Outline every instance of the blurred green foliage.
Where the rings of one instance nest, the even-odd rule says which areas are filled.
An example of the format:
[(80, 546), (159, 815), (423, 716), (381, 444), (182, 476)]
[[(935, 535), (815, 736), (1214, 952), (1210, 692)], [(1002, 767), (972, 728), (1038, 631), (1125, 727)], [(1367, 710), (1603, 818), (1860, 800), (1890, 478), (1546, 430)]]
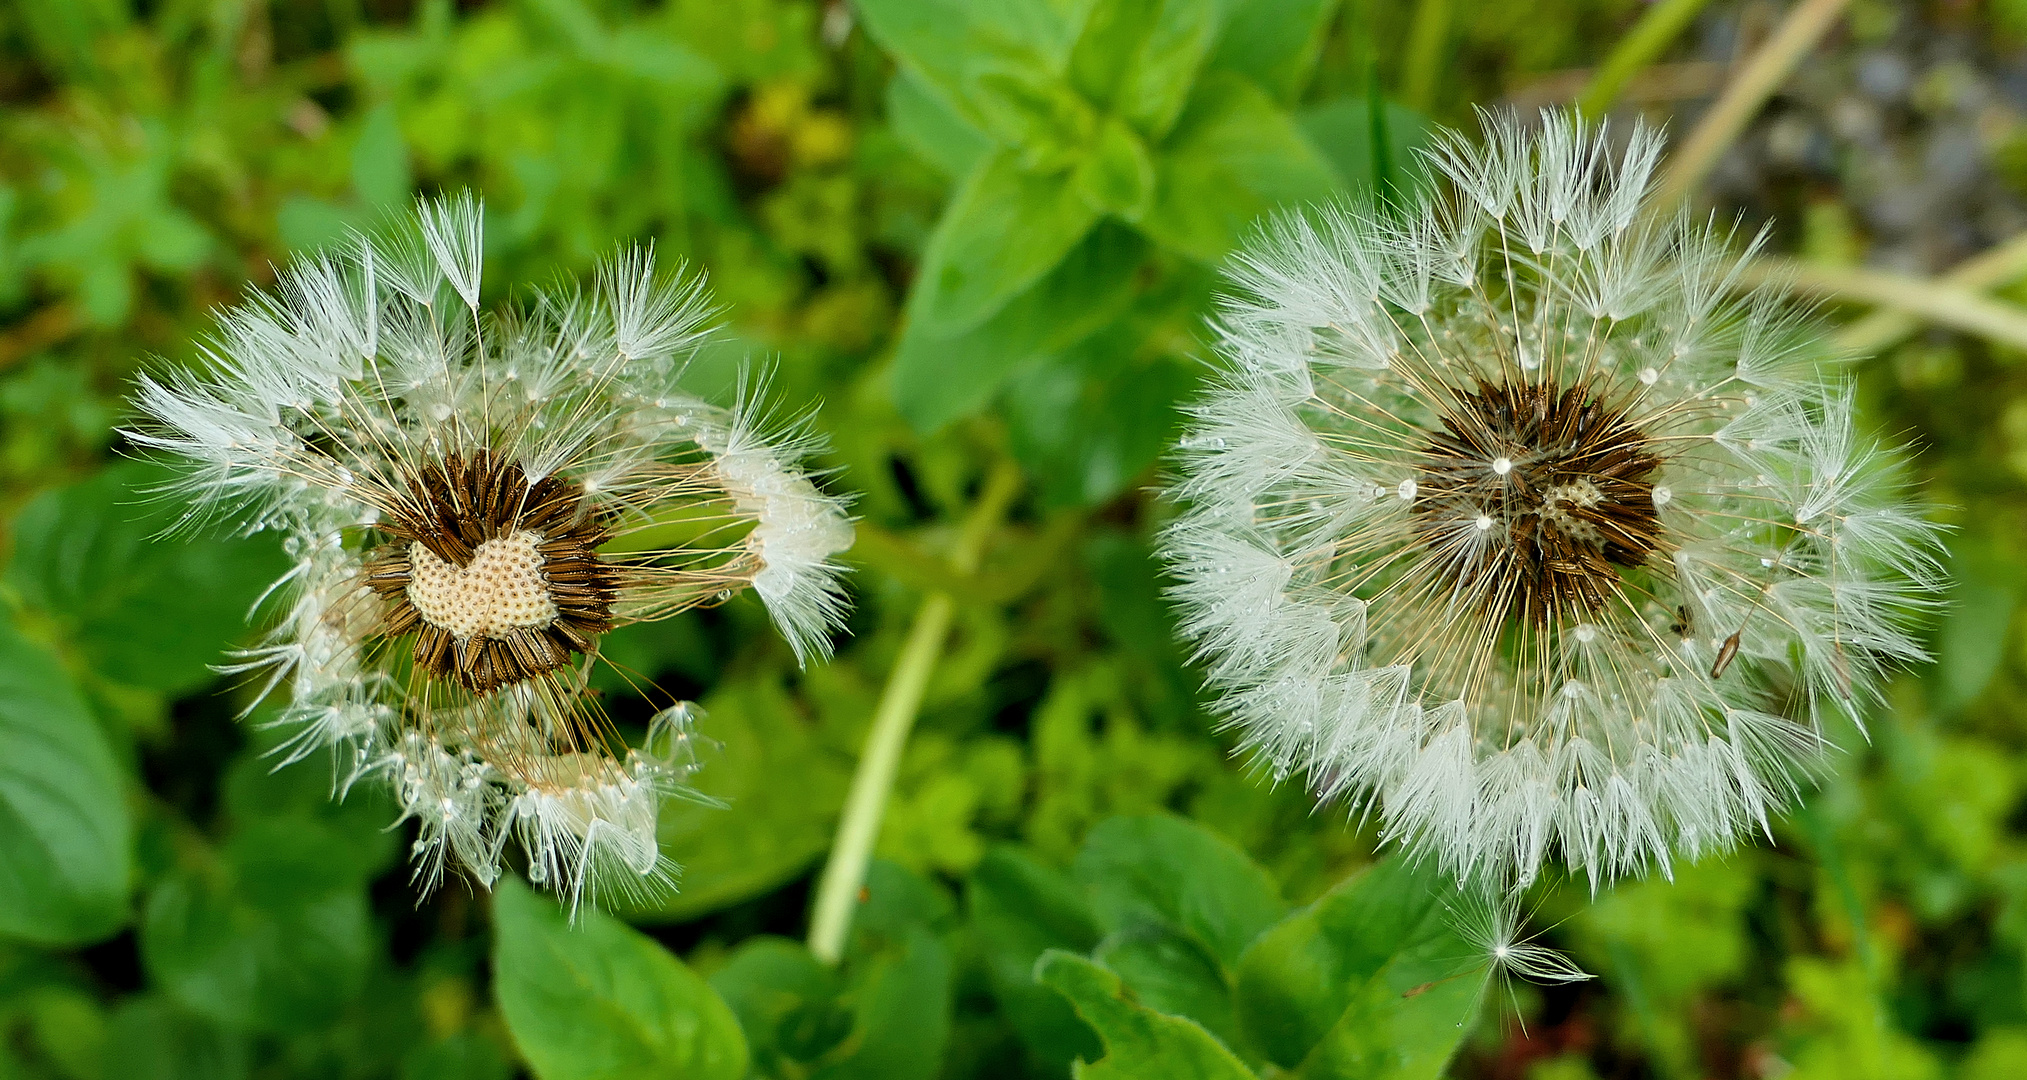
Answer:
[[(1164, 509), (1147, 492), (1195, 385), (1217, 264), (1256, 214), (1281, 201), (1406, 192), (1429, 121), (1393, 99), (1416, 79), (1445, 123), (1555, 71), (1595, 63), (1638, 13), (1633, 0), (1455, 1), (1440, 49), (1405, 49), (1418, 6), (1331, 0), (1024, 2), (745, 0), (20, 0), (0, 7), (0, 997), (0, 1078), (165, 1078), (990, 1077), (1120, 1077), (1409, 1077), (1464, 1076), (2010, 1077), (2027, 1074), (2027, 844), (2023, 844), (2021, 536), (2027, 535), (2027, 395), (2016, 358), (1948, 335), (1921, 336), (1858, 373), (1876, 426), (1918, 432), (1931, 497), (1954, 508), (1956, 596), (1935, 634), (1937, 665), (1908, 676), (1823, 789), (1764, 846), (1600, 895), (1548, 888), (1538, 921), (1601, 980), (1562, 989), (1491, 983), (1413, 869), (1373, 859), (1370, 834), (1229, 761), (1172, 634), (1148, 540)], [(606, 654), (704, 706), (717, 750), (699, 782), (730, 807), (673, 806), (660, 825), (684, 888), (653, 910), (588, 915), (572, 930), (547, 900), (508, 883), (490, 897), (456, 881), (417, 906), (389, 808), (363, 788), (334, 804), (329, 761), (272, 771), (251, 688), (210, 671), (280, 564), (271, 542), (181, 531), (115, 430), (136, 368), (192, 361), (211, 307), (272, 278), (272, 264), (435, 191), (483, 192), (491, 283), (583, 272), (621, 238), (644, 238), (708, 270), (732, 329), (693, 371), (705, 390), (728, 391), (744, 356), (771, 357), (783, 402), (820, 401), (838, 487), (859, 493), (858, 612), (835, 663), (801, 671), (749, 602), (611, 635)], [(922, 592), (947, 587), (961, 612), (902, 767), (844, 965), (821, 966), (796, 939), (874, 701)], [(1008, 457), (1024, 468), (1026, 491), (973, 581), (955, 582), (939, 560), (982, 477)], [(1794, 224), (1808, 258), (1853, 259), (1865, 241), (1831, 191)], [(1989, 13), (2014, 34), (2018, 3)]]

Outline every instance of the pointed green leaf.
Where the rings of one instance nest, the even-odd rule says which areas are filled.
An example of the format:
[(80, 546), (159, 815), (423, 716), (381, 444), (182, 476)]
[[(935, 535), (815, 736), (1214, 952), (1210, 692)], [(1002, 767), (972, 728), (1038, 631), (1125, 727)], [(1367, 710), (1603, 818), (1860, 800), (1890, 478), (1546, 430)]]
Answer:
[(1339, 185), (1334, 171), (1293, 121), (1258, 87), (1230, 73), (1210, 73), (1198, 83), (1187, 110), (1156, 157), (1157, 191), (1154, 204), (1139, 224), (1152, 238), (1176, 250), (1209, 262), (1224, 258), (1252, 223), (1276, 208), (1327, 199)]
[(1051, 947), (1082, 953), (1096, 945), (1100, 934), (1081, 892), (1065, 875), (1036, 861), (1020, 848), (1002, 844), (989, 850), (966, 884), (965, 897), (970, 928), (985, 958), (988, 979), (1002, 1011), (1034, 1058), (1058, 1073), (1077, 1057), (1093, 1061), (1102, 1055), (1102, 1045), (1060, 994), (1034, 981), (1035, 963)]
[[(1473, 968), (1483, 963), (1453, 929), (1445, 901), (1456, 889), (1437, 875), (1394, 858), (1379, 863), (1283, 921), (1254, 942), (1238, 965), (1235, 993), (1239, 1023), (1248, 1043), (1276, 1064), (1292, 1068), (1315, 1053), (1332, 1062), (1368, 1062), (1346, 1076), (1404, 1078), (1436, 1074), (1413, 1071), (1431, 1062), (1438, 1071), (1460, 1037), (1483, 979)], [(1396, 1046), (1365, 1030), (1382, 1028), (1408, 1041)], [(1370, 1063), (1382, 1057), (1395, 1063), (1384, 1067)]]
[(176, 475), (164, 466), (138, 461), (117, 464), (81, 483), (44, 493), (23, 509), (15, 525), (16, 548), (8, 576), (26, 601), (53, 619), (94, 672), (114, 682), (174, 694), (204, 685), (217, 678), (207, 665), (221, 661), (228, 646), (248, 636), (248, 609), (286, 567), (277, 542), (272, 537), (228, 538), (205, 534), (162, 535), (177, 521), (182, 506), (159, 489)]
[(969, 175), (982, 157), (993, 148), (991, 140), (969, 124), (923, 86), (920, 79), (902, 69), (889, 81), (886, 94), (886, 118), (899, 139), (919, 156), (953, 180)]
[(1151, 923), (1176, 930), (1200, 943), (1214, 961), (1233, 968), (1252, 939), (1281, 919), (1288, 909), (1271, 877), (1238, 848), (1201, 826), (1180, 817), (1154, 815), (1111, 818), (1093, 828), (1076, 860), (1073, 874), (1086, 890), (1100, 926), (1110, 933), (1138, 923)]
[(1031, 145), (1038, 136), (1036, 103), (1059, 92), (1072, 44), (1076, 40), (1092, 0), (1002, 0), (992, 3), (971, 3), (966, 0), (861, 0), (853, 6), (874, 40), (951, 111), (1006, 146)]
[(1079, 1015), (1097, 1032), (1106, 1046), (1103, 1059), (1078, 1064), (1072, 1073), (1079, 1080), (1250, 1080), (1255, 1075), (1210, 1033), (1192, 1020), (1155, 1011), (1135, 1001), (1118, 975), (1087, 959), (1059, 950), (1049, 950), (1037, 964), (1036, 978), (1069, 998)]
[(333, 881), (301, 834), (282, 820), (252, 836), (238, 837), (223, 857), (173, 870), (150, 894), (140, 934), (142, 958), (152, 980), (184, 1008), (231, 1029), (245, 1031), (297, 1031), (326, 1026), (363, 988), (374, 944), (364, 883)]
[(126, 920), (130, 870), (130, 822), (120, 771), (104, 736), (54, 655), (24, 639), (10, 622), (0, 619), (0, 933), (46, 944), (76, 944), (106, 936)]
[(1143, 141), (1129, 126), (1115, 118), (1108, 118), (1101, 126), (1096, 143), (1075, 167), (1072, 182), (1078, 192), (1093, 209), (1135, 222), (1143, 215), (1152, 195), (1154, 180), (1153, 166)]
[(1071, 347), (1116, 317), (1131, 301), (1135, 291), (1134, 272), (1141, 264), (1149, 247), (1138, 234), (1121, 224), (1101, 222), (1050, 272), (983, 323), (955, 334), (938, 335), (912, 322), (905, 329), (894, 360), (892, 379), (896, 405), (917, 431), (928, 432), (984, 408), (1012, 374), (1028, 363)]
[(1182, 112), (1198, 73), (1216, 44), (1227, 14), (1228, 0), (1100, 0), (1091, 10), (1070, 60), (1070, 78), (1079, 93), (1150, 140), (1158, 140), (1168, 133)]
[(1194, 939), (1168, 927), (1144, 923), (1129, 926), (1106, 937), (1091, 953), (1093, 959), (1120, 976), (1139, 1002), (1159, 1011), (1194, 1020), (1229, 1046), (1235, 1045), (1237, 1032), (1228, 978), (1222, 966)]
[(686, 1080), (741, 1080), (748, 1068), (748, 1048), (735, 1016), (714, 990), (657, 942), (596, 910), (581, 910), (574, 926), (558, 906), (508, 876), (495, 892), (494, 986), (497, 1002), (518, 1047), (539, 1080), (622, 1080), (654, 1076), (682, 1077)]
[(1038, 486), (1044, 502), (1051, 506), (1094, 505), (1111, 499), (1144, 475), (1173, 440), (1183, 421), (1179, 408), (1198, 386), (1196, 364), (1187, 366), (1166, 355), (1145, 356), (1147, 321), (1128, 316), (1062, 353), (1017, 372), (1009, 382), (1004, 406), (1013, 451)]
[[(1382, 122), (1384, 140), (1377, 139), (1372, 127), (1375, 114), (1366, 96), (1343, 98), (1300, 112), (1296, 120), (1315, 146), (1326, 156), (1342, 183), (1353, 190), (1371, 193), (1380, 190), (1383, 164), (1391, 168), (1393, 182), (1412, 190), (1429, 182), (1428, 171), (1418, 151), (1429, 143), (1429, 120), (1410, 109), (1387, 100), (1379, 116)], [(1375, 151), (1384, 148), (1383, 162)]]
[(1338, 0), (1240, 0), (1227, 20), (1217, 48), (1207, 66), (1213, 70), (1228, 71), (1248, 78), (1284, 107), (1294, 106), (1308, 83), (1322, 49), (1325, 34), (1338, 7)]
[(1098, 221), (1099, 214), (1075, 191), (1066, 174), (1043, 175), (1022, 168), (1014, 151), (1000, 150), (983, 159), (956, 191), (927, 244), (907, 316), (932, 334), (951, 335), (978, 325), (1058, 265)]

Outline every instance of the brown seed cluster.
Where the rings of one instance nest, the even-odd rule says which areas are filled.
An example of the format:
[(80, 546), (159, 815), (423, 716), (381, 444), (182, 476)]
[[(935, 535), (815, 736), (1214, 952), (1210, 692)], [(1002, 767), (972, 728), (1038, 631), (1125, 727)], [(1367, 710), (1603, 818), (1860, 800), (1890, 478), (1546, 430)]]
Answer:
[(1536, 626), (1598, 610), (1616, 589), (1619, 569), (1640, 566), (1661, 543), (1651, 478), (1661, 463), (1648, 436), (1628, 421), (1624, 409), (1608, 407), (1586, 386), (1480, 383), (1475, 392), (1459, 392), (1443, 420), (1443, 429), (1424, 450), (1413, 512), (1425, 541), (1436, 542), (1466, 521), (1489, 533), (1489, 551), (1463, 567), (1475, 592), (1502, 617), (1520, 616)]
[(379, 525), (393, 539), (366, 564), (366, 584), (386, 602), (380, 633), (390, 639), (414, 633), (412, 654), (419, 669), (480, 694), (530, 679), (568, 664), (571, 654), (591, 651), (598, 635), (610, 630), (619, 576), (595, 551), (610, 534), (610, 524), (586, 507), (580, 486), (552, 475), (530, 484), (519, 465), (484, 450), (428, 462), (407, 479), (408, 493)]

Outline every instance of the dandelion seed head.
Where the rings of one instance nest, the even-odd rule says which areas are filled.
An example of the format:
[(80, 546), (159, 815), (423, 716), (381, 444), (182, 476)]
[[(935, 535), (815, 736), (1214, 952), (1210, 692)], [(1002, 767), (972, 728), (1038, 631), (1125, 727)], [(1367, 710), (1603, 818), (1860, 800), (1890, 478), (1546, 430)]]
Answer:
[(1356, 204), (1277, 217), (1237, 259), (1215, 332), (1223, 362), (1183, 444), (1175, 496), (1185, 508), (1163, 539), (1183, 623), (1243, 751), (1380, 821), (1385, 835), (1461, 877), (1483, 872), (1522, 888), (1553, 860), (1598, 884), (1726, 847), (1789, 805), (1821, 758), (1823, 713), (1863, 717), (1888, 666), (1924, 658), (1913, 630), (1937, 587), (1936, 532), (1907, 494), (1896, 454), (1858, 436), (1849, 391), (1823, 370), (1827, 354), (1812, 323), (1737, 284), (1743, 256), (1706, 223), (1645, 209), (1659, 136), (1637, 127), (1620, 155), (1569, 114), (1547, 113), (1538, 132), (1489, 117), (1483, 142), (1447, 135), (1431, 156), (1448, 190), (1394, 214)]
[(284, 609), (263, 643), (226, 666), (288, 696), (277, 723), (293, 728), (280, 753), (289, 761), (330, 746), (344, 764), (343, 788), (369, 776), (389, 783), (417, 828), (416, 876), (426, 889), (449, 868), (490, 886), (510, 839), (526, 852), (529, 876), (578, 903), (602, 889), (650, 893), (673, 880), (654, 838), (655, 811), (667, 797), (697, 797), (686, 783), (698, 764), (688, 707), (659, 713), (640, 748), (622, 741), (589, 685), (603, 634), (755, 591), (800, 658), (824, 655), (845, 611), (835, 556), (853, 540), (842, 500), (823, 491), (805, 461), (822, 447), (806, 420), (774, 424), (758, 410), (765, 380), (743, 381), (733, 407), (712, 406), (680, 388), (681, 361), (707, 336), (710, 305), (700, 279), (659, 273), (647, 248), (625, 251), (600, 271), (595, 289), (541, 292), (526, 306), (481, 309), (482, 211), (474, 199), (423, 202), (407, 225), (284, 270), (277, 288), (225, 311), (199, 366), (142, 378), (136, 402), (147, 421), (128, 436), (181, 462), (191, 521), (226, 518), (242, 532), (277, 531), (294, 563), (271, 590)]

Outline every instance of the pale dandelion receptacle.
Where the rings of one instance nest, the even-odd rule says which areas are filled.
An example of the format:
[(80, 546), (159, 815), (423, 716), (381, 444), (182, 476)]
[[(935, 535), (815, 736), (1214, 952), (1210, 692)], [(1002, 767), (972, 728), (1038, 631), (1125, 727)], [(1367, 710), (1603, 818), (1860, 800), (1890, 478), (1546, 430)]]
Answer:
[(772, 430), (755, 415), (750, 393), (728, 409), (683, 393), (677, 380), (711, 316), (700, 280), (657, 274), (648, 249), (625, 250), (602, 269), (593, 288), (540, 291), (525, 306), (480, 307), (481, 211), (469, 198), (425, 203), (405, 225), (288, 267), (275, 288), (225, 312), (199, 366), (142, 381), (133, 441), (182, 461), (193, 522), (220, 518), (245, 532), (278, 531), (294, 564), (274, 587), (283, 611), (269, 638), (228, 669), (259, 674), (288, 692), (278, 723), (295, 726), (290, 757), (331, 745), (350, 763), (342, 782), (382, 777), (418, 826), (418, 876), (432, 885), (447, 865), (490, 885), (511, 839), (524, 848), (529, 876), (577, 902), (598, 889), (650, 890), (666, 883), (672, 865), (656, 845), (656, 811), (666, 797), (692, 794), (692, 707), (670, 703), (631, 747), (616, 732), (587, 682), (605, 632), (721, 601), (751, 586), (801, 658), (825, 653), (845, 607), (834, 557), (853, 539), (842, 501), (821, 491), (802, 463), (818, 446), (802, 425)]
[(1538, 132), (1493, 117), (1482, 144), (1448, 137), (1430, 154), (1444, 191), (1394, 214), (1355, 206), (1281, 216), (1238, 258), (1216, 328), (1221, 363), (1213, 388), (1196, 404), (1173, 492), (1186, 507), (1164, 536), (1184, 623), (1243, 747), (1271, 769), (1375, 815), (1386, 837), (1461, 874), (1486, 873), (1523, 887), (1552, 859), (1598, 883), (1728, 846), (1790, 801), (1821, 752), (1828, 713), (1859, 717), (1888, 665), (1922, 657), (1911, 626), (1936, 586), (1935, 529), (1908, 500), (1895, 455), (1862, 437), (1810, 320), (1737, 285), (1742, 260), (1724, 231), (1646, 206), (1660, 139), (1637, 128), (1621, 153), (1570, 116), (1547, 113)]

